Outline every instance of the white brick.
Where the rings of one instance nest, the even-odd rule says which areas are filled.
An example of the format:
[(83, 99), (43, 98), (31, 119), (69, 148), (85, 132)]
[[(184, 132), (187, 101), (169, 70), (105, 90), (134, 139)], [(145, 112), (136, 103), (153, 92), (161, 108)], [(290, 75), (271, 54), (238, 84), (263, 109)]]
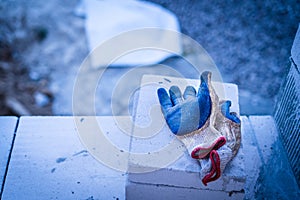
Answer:
[[(87, 199), (125, 199), (125, 190), (126, 174), (112, 169), (103, 165), (89, 154), (81, 143), (77, 132), (73, 117), (22, 117), (20, 121), (5, 186), (3, 196), (3, 200), (12, 199)], [(97, 119), (102, 121), (103, 129), (110, 133), (118, 135), (121, 131), (116, 126), (112, 117), (101, 117)], [(90, 123), (89, 118), (83, 117), (78, 119), (83, 123)], [(86, 129), (87, 134), (96, 130)], [(129, 140), (123, 140), (124, 143), (129, 144)]]
[[(234, 159), (227, 167), (220, 179), (214, 182), (209, 183), (207, 187), (203, 186), (199, 175), (200, 167), (197, 161), (193, 159), (188, 155), (186, 150), (182, 143), (170, 132), (161, 113), (157, 95), (157, 89), (164, 86), (168, 88), (172, 85), (178, 85), (183, 91), (187, 84), (192, 85), (198, 88), (199, 80), (189, 80), (169, 77), (148, 75), (143, 77), (137, 107), (135, 122), (136, 127), (133, 131), (133, 136), (131, 146), (131, 153), (139, 153), (144, 155), (143, 159), (137, 159), (134, 154), (130, 156), (129, 167), (130, 172), (140, 172), (138, 173), (129, 173), (129, 181), (138, 184), (154, 184), (184, 188), (191, 188), (203, 190), (225, 191), (229, 192), (234, 191), (243, 191), (246, 176), (244, 170), (244, 162), (243, 145), (238, 154)], [(224, 84), (224, 87), (217, 83), (213, 83), (216, 89), (217, 93), (221, 93), (223, 87), (225, 88), (222, 99), (228, 99), (232, 101), (232, 111), (239, 113), (238, 100), (238, 93), (236, 85), (230, 84)]]
[(244, 151), (244, 155), (246, 180), (245, 187), (245, 199), (254, 199), (255, 188), (257, 180), (259, 176), (260, 170), (262, 163), (259, 154), (258, 155), (257, 144), (256, 139), (250, 122), (248, 118), (242, 115), (241, 120), (241, 126), (243, 135), (242, 140), (242, 144)]
[(276, 129), (276, 125), (272, 116), (250, 116), (249, 118), (250, 122), (255, 134), (255, 138), (257, 142), (257, 145), (259, 149), (261, 157), (262, 158), (264, 162), (266, 162), (271, 158), (272, 150), (272, 146), (278, 139), (278, 134)]
[(263, 198), (270, 199), (299, 199), (300, 195), (298, 184), (297, 184), (284, 148), (280, 140), (273, 117), (271, 116), (250, 116), (249, 120), (254, 131), (254, 135), (257, 142), (258, 155), (262, 164), (261, 166), (255, 166), (256, 169), (259, 169), (259, 178), (255, 186), (255, 190), (256, 198), (259, 199)]
[(4, 177), (8, 160), (9, 155), (11, 148), (13, 140), (14, 133), (17, 123), (18, 118), (16, 117), (0, 117), (0, 145), (1, 143), (0, 152), (0, 188), (2, 188), (3, 180), (4, 182)]

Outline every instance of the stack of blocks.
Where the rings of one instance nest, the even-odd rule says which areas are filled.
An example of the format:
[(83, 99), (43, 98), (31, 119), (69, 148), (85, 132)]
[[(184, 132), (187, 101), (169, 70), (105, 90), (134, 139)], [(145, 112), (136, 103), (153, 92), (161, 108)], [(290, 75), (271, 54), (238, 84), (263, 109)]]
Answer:
[[(198, 161), (191, 158), (188, 154), (185, 147), (169, 130), (162, 116), (156, 93), (159, 87), (168, 88), (172, 85), (178, 85), (183, 90), (186, 85), (198, 86), (200, 80), (190, 80), (167, 77), (153, 76), (148, 75), (143, 78), (139, 95), (136, 99), (134, 118), (136, 124), (132, 129), (127, 121), (130, 116), (67, 117), (0, 117), (0, 144), (0, 179), (2, 185), (0, 198), (5, 200), (14, 199), (121, 199), (218, 199), (259, 199), (263, 198), (298, 199), (300, 195), (298, 187), (279, 139), (274, 120), (271, 116), (241, 116), (242, 126), (242, 144), (236, 157), (229, 163), (222, 176), (217, 181), (209, 183), (207, 187), (202, 185), (199, 174), (200, 168)], [(237, 85), (213, 83), (221, 99), (229, 99), (233, 102), (232, 111), (239, 113)], [(99, 126), (103, 133), (103, 137), (117, 148), (117, 152), (113, 153), (109, 150), (104, 142), (98, 139)], [(97, 146), (94, 152), (93, 147), (84, 143), (82, 134), (90, 136)], [(114, 163), (106, 162), (97, 156), (97, 150), (107, 158)]]
[[(134, 156), (129, 157), (128, 178), (128, 182), (126, 188), (126, 197), (129, 199), (187, 199), (195, 198), (212, 199), (242, 199), (244, 196), (244, 186), (246, 181), (246, 177), (244, 169), (244, 162), (243, 143), (235, 158), (229, 163), (221, 177), (216, 181), (209, 183), (207, 187), (202, 184), (200, 176), (200, 166), (198, 161), (190, 157), (184, 146), (171, 132), (167, 126), (161, 112), (156, 92), (158, 88), (163, 87), (167, 89), (173, 85), (178, 85), (182, 92), (187, 85), (191, 85), (198, 89), (199, 84), (199, 80), (189, 80), (171, 77), (159, 76), (145, 75), (142, 80), (138, 99), (134, 114), (135, 124), (132, 133), (131, 146), (130, 153), (139, 153), (144, 154), (144, 159), (138, 159)], [(224, 84), (213, 82), (213, 85), (220, 99), (232, 100), (232, 106), (231, 110), (239, 114), (237, 86), (232, 84)], [(152, 132), (148, 131), (147, 127), (151, 127)], [(242, 129), (242, 140), (245, 131)]]

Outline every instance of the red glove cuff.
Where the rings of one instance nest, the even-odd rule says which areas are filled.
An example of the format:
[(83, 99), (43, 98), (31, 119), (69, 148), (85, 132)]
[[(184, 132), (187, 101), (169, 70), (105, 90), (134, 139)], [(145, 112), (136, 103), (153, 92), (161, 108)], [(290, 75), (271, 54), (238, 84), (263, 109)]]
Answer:
[(216, 150), (212, 150), (210, 153), (210, 158), (212, 165), (212, 167), (210, 173), (205, 176), (202, 180), (202, 182), (206, 187), (207, 185), (207, 183), (215, 180), (219, 178), (221, 174), (220, 165), (220, 158)]
[(191, 153), (191, 157), (195, 159), (201, 159), (208, 155), (211, 151), (212, 150), (216, 150), (218, 149), (226, 143), (226, 139), (223, 135), (216, 140), (208, 147), (204, 147), (200, 146), (194, 148)]

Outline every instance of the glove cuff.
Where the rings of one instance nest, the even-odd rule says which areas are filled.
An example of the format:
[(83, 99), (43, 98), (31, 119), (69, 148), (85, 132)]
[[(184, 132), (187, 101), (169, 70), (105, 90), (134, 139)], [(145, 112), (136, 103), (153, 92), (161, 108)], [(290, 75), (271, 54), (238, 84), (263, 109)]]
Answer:
[(205, 157), (209, 154), (211, 150), (216, 150), (218, 149), (226, 143), (226, 138), (223, 136), (217, 131), (215, 131), (208, 127), (207, 127), (203, 129), (199, 129), (189, 134), (181, 136), (177, 136), (177, 138), (183, 142), (187, 148), (188, 151), (191, 157), (195, 159), (201, 159)]
[(213, 150), (217, 150), (226, 143), (226, 138), (224, 136), (220, 136), (214, 141), (213, 142), (210, 146), (204, 147), (203, 145), (199, 145), (193, 148), (190, 154), (191, 154), (191, 157), (195, 159), (201, 159), (205, 157)]
[(202, 183), (206, 186), (207, 186), (207, 183), (218, 179), (221, 175), (220, 162), (220, 158), (218, 152), (215, 150), (211, 150), (209, 158), (211, 162), (211, 171), (202, 179)]

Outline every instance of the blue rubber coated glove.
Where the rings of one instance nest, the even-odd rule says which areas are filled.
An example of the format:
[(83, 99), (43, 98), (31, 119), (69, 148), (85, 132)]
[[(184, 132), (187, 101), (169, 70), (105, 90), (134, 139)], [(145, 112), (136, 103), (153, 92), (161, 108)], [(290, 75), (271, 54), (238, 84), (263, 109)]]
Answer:
[(204, 72), (201, 76), (201, 83), (198, 92), (191, 86), (187, 86), (184, 92), (183, 96), (177, 86), (172, 86), (169, 91), (170, 97), (167, 92), (163, 87), (158, 90), (158, 95), (164, 117), (170, 129), (174, 134), (179, 135), (183, 135), (194, 131), (200, 128), (204, 125), (208, 118), (210, 114), (211, 110), (211, 101), (209, 93), (208, 84), (208, 72)]
[(224, 102), (221, 105), (221, 111), (224, 116), (228, 119), (229, 119), (233, 122), (240, 124), (241, 121), (240, 120), (236, 115), (235, 113), (231, 112), (230, 111), (231, 101), (228, 100)]
[(201, 166), (201, 173), (202, 181), (204, 185), (211, 181), (218, 179), (228, 163), (236, 154), (239, 148), (241, 139), (240, 134), (240, 120), (235, 113), (230, 112), (231, 101), (220, 101), (211, 83), (211, 72), (204, 72), (201, 76), (201, 81), (198, 92), (191, 86), (186, 87), (183, 96), (177, 86), (172, 86), (169, 90), (169, 96), (165, 89), (161, 88), (158, 91), (158, 96), (162, 112), (169, 128), (185, 145), (192, 158), (199, 159)]
[[(158, 96), (163, 114), (170, 129), (177, 137), (180, 140), (184, 143), (192, 158), (199, 159), (203, 158), (209, 154), (211, 150), (218, 148), (225, 144), (226, 140), (214, 127), (209, 124), (211, 120), (213, 125), (214, 116), (210, 121), (211, 112), (216, 109), (214, 105), (218, 99), (212, 102), (211, 94), (215, 94), (213, 89), (211, 83), (211, 72), (203, 72), (200, 78), (201, 82), (199, 87), (198, 92), (191, 86), (186, 87), (183, 96), (177, 86), (172, 86), (169, 90), (170, 97), (164, 88), (158, 89)], [(218, 97), (213, 95), (213, 98)]]

